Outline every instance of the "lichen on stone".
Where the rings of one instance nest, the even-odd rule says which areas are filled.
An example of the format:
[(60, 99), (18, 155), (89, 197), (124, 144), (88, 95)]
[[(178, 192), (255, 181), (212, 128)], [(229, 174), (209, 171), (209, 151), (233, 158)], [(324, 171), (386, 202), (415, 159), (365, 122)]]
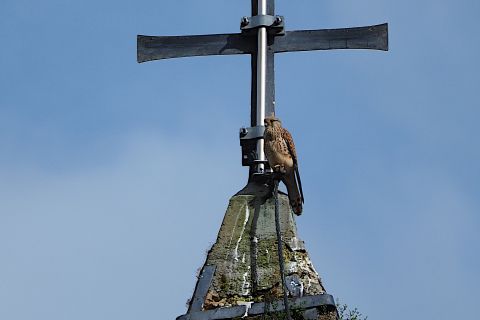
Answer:
[[(208, 290), (203, 309), (211, 309), (255, 302), (265, 301), (265, 295), (271, 299), (281, 299), (283, 295), (277, 250), (278, 246), (275, 223), (275, 209), (274, 202), (272, 197), (259, 204), (253, 195), (236, 195), (231, 199), (216, 241), (208, 253), (206, 265), (216, 265), (216, 271)], [(301, 293), (305, 295), (312, 295), (323, 294), (325, 290), (309, 258), (308, 253), (298, 235), (294, 216), (291, 210), (287, 196), (279, 193), (279, 207), (281, 231), (283, 242), (283, 253), (286, 269), (286, 276), (293, 276), (302, 288)]]

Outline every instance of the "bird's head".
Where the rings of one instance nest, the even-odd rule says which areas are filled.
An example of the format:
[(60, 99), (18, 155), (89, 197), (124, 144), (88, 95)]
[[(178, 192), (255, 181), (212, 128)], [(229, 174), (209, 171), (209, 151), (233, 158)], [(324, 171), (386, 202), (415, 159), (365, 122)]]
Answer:
[(264, 119), (264, 123), (265, 127), (281, 127), (281, 123), (280, 119), (276, 118), (274, 115), (270, 115), (272, 116), (267, 117)]

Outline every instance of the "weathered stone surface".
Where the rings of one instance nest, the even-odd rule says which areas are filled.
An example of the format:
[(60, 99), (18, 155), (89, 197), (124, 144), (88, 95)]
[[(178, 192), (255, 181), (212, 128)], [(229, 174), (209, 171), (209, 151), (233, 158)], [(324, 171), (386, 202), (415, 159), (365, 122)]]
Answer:
[[(271, 296), (266, 296), (265, 302), (242, 302), (238, 305), (230, 307), (221, 307), (210, 310), (196, 311), (191, 311), (185, 315), (177, 317), (177, 320), (195, 320), (236, 319), (286, 319), (285, 307), (283, 300), (270, 300)], [(299, 320), (313, 319), (314, 320), (335, 320), (337, 316), (335, 308), (335, 304), (332, 296), (327, 294), (313, 296), (309, 295), (304, 297), (290, 298), (289, 312), (292, 319)]]
[[(207, 266), (215, 266), (215, 271), (206, 295), (202, 310), (210, 310), (247, 305), (247, 311), (254, 302), (281, 301), (283, 296), (278, 257), (274, 199), (267, 185), (257, 185), (252, 188), (248, 186), (236, 195), (231, 198), (215, 244), (210, 248), (203, 270)], [(288, 196), (279, 192), (279, 210), (287, 286), (290, 298), (322, 295), (326, 292), (317, 273), (310, 260), (303, 241), (298, 236), (294, 215), (289, 204)], [(335, 309), (324, 310), (311, 307), (307, 309), (295, 311), (303, 313), (303, 319), (311, 319), (315, 318), (324, 320), (337, 318)], [(255, 319), (258, 315), (250, 314), (245, 319)], [(190, 301), (196, 301), (194, 296)]]
[[(207, 299), (206, 308), (218, 307), (220, 302), (225, 306), (237, 304), (241, 301), (254, 301), (257, 297), (255, 292), (273, 290), (280, 286), (280, 277), (277, 250), (277, 242), (275, 226), (275, 211), (273, 198), (270, 198), (255, 208), (255, 195), (236, 195), (231, 199), (216, 242), (211, 249), (207, 258), (206, 265), (216, 265), (217, 269)], [(286, 271), (290, 280), (296, 279), (295, 290), (298, 295), (310, 295), (321, 294), (325, 291), (298, 235), (294, 218), (290, 208), (287, 196), (283, 194), (279, 194), (281, 230), (284, 241), (284, 254), (286, 262)], [(254, 218), (256, 222), (256, 229), (253, 224)]]

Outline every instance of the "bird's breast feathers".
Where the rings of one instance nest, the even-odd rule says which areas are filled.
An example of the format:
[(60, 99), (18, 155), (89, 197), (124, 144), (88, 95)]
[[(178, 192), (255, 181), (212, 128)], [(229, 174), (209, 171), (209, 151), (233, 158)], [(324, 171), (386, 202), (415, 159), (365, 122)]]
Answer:
[(280, 138), (281, 139), (277, 139), (265, 141), (265, 151), (267, 158), (272, 166), (279, 165), (283, 165), (287, 167), (293, 167), (293, 160), (288, 150), (287, 144), (284, 140)]

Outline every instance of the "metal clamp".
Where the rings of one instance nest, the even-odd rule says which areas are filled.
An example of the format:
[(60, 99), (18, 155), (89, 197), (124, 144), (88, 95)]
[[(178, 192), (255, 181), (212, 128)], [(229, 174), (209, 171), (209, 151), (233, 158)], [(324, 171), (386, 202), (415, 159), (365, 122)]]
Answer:
[(256, 127), (251, 127), (247, 128), (243, 127), (240, 130), (240, 139), (243, 140), (256, 139), (263, 138), (264, 133), (265, 129), (265, 126), (254, 126)]
[(242, 17), (240, 29), (244, 32), (248, 32), (252, 30), (257, 29), (261, 27), (266, 27), (269, 34), (284, 35), (285, 31), (284, 16), (259, 15), (250, 17)]
[(253, 126), (255, 127), (241, 128), (239, 133), (240, 139), (240, 143), (242, 151), (242, 166), (250, 166), (254, 165), (268, 163), (259, 159), (257, 152), (257, 141), (263, 138), (265, 127), (263, 126)]

